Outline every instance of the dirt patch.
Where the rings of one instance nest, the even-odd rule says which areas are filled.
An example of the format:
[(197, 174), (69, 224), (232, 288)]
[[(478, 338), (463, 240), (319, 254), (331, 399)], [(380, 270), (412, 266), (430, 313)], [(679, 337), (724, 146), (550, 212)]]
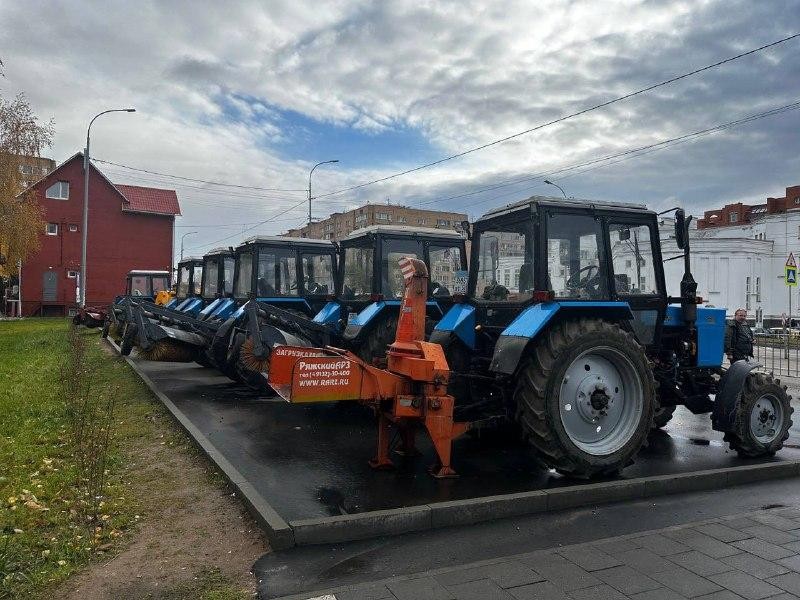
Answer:
[(101, 558), (55, 591), (55, 597), (71, 600), (141, 599), (148, 598), (200, 598), (213, 593), (215, 598), (245, 598), (255, 595), (255, 581), (250, 571), (253, 562), (269, 549), (261, 531), (220, 476), (186, 439), (163, 411), (155, 408), (151, 416), (154, 432), (153, 439), (128, 452), (128, 469), (133, 473), (130, 493), (140, 499), (140, 506), (147, 507), (140, 516), (140, 526), (123, 549), (113, 557)]

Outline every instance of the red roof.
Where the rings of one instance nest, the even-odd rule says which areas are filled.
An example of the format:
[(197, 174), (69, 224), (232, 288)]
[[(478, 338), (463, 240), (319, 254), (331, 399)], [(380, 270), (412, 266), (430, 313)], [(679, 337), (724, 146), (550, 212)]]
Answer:
[(179, 215), (181, 214), (176, 192), (172, 190), (117, 184), (113, 184), (125, 198), (127, 205), (122, 209), (128, 211), (172, 215)]

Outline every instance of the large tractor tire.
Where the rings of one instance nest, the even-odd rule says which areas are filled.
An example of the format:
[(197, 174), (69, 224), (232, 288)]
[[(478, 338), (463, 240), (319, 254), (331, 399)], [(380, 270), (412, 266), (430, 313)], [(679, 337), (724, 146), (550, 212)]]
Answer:
[(746, 379), (736, 410), (733, 430), (725, 434), (725, 442), (742, 457), (772, 456), (783, 447), (784, 441), (788, 438), (792, 420), (791, 396), (787, 394), (786, 387), (771, 375), (751, 372)]
[(659, 429), (665, 427), (670, 422), (674, 415), (676, 408), (675, 406), (660, 406), (654, 411), (653, 426), (654, 429)]
[(381, 359), (385, 357), (389, 345), (394, 342), (396, 336), (397, 318), (385, 316), (381, 320), (368, 330), (363, 340), (355, 345), (353, 352), (360, 358), (369, 364), (373, 364), (374, 359)]
[(654, 380), (651, 367), (643, 349), (633, 336), (616, 325), (602, 320), (582, 319), (566, 321), (551, 328), (533, 349), (527, 362), (521, 367), (514, 394), (518, 420), (524, 436), (537, 449), (541, 462), (567, 476), (584, 479), (613, 475), (633, 462), (635, 456), (646, 443), (656, 405)]

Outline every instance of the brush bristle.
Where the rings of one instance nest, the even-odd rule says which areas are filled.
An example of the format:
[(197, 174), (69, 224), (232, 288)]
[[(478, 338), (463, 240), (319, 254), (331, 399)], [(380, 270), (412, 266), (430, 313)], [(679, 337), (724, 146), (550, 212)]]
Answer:
[(180, 343), (170, 339), (165, 339), (155, 343), (147, 350), (138, 347), (138, 357), (143, 360), (163, 362), (190, 362), (194, 361), (197, 355), (197, 349), (189, 345)]
[(268, 373), (269, 369), (270, 361), (269, 355), (263, 359), (256, 357), (254, 353), (254, 343), (252, 337), (247, 337), (240, 349), (239, 355), (240, 365), (250, 371), (258, 373)]

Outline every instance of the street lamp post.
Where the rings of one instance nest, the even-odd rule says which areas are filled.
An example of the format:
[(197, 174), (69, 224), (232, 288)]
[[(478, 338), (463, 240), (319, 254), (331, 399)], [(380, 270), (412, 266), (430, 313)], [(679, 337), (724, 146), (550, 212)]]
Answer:
[(87, 257), (88, 221), (88, 199), (89, 177), (90, 151), (90, 132), (93, 122), (102, 115), (113, 112), (135, 112), (135, 108), (129, 108), (125, 109), (110, 109), (99, 113), (92, 118), (87, 129), (87, 134), (85, 151), (84, 156), (84, 190), (82, 224), (81, 268), (80, 277), (80, 307), (85, 309), (86, 299)]
[(557, 187), (561, 192), (563, 195), (566, 200), (567, 196), (563, 189), (557, 184), (549, 180), (545, 180), (544, 183), (550, 185)]
[(184, 241), (186, 236), (199, 233), (196, 231), (194, 232), (189, 232), (184, 234), (181, 238), (180, 259), (182, 261), (184, 257)]
[(312, 198), (311, 187), (311, 176), (316, 168), (319, 166), (326, 164), (338, 163), (340, 161), (337, 159), (333, 160), (330, 160), (317, 163), (312, 168), (309, 173), (308, 196), (308, 222), (310, 225), (312, 220), (311, 203)]

